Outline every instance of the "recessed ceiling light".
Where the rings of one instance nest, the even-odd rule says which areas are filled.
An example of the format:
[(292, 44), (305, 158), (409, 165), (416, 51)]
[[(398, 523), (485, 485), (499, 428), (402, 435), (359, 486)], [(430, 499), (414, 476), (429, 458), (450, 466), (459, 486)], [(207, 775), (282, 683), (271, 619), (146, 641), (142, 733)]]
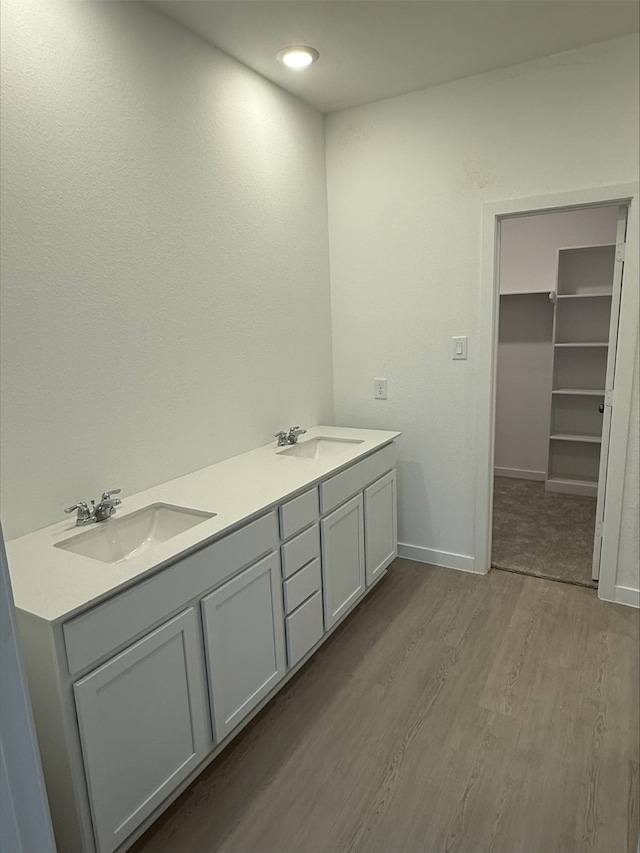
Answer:
[(309, 46), (291, 46), (280, 51), (277, 55), (277, 59), (286, 66), (297, 69), (304, 68), (308, 66), (317, 60), (319, 56), (319, 52)]

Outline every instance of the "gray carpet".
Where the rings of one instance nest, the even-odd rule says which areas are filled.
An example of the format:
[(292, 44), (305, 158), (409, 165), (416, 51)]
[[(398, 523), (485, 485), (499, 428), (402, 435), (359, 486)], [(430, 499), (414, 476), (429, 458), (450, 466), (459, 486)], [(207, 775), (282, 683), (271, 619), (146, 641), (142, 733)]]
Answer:
[(595, 523), (596, 499), (592, 497), (547, 493), (543, 482), (500, 477), (494, 479), (494, 502), (492, 563), (493, 567), (586, 586), (598, 586), (591, 578), (591, 569)]

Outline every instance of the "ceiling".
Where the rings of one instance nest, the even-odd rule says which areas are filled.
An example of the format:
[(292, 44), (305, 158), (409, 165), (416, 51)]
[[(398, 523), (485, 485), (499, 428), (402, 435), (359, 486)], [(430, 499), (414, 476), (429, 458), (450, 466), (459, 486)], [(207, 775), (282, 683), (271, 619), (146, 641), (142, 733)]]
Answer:
[[(639, 7), (635, 0), (151, 0), (154, 6), (239, 61), (322, 112), (330, 112), (435, 85), (637, 32)], [(321, 57), (315, 65), (303, 70), (287, 69), (275, 60), (279, 49), (296, 43), (316, 47)]]

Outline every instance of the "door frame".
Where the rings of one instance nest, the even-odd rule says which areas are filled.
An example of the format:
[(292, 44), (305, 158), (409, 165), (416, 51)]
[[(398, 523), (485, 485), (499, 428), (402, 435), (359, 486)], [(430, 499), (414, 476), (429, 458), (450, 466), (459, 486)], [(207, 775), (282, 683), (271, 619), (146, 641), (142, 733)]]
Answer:
[[(475, 551), (475, 570), (484, 574), (490, 570), (491, 557), (498, 314), (499, 304), (499, 228), (501, 220), (508, 217), (536, 214), (603, 205), (628, 205), (627, 237), (621, 296), (619, 332), (614, 380), (615, 397), (612, 411), (607, 486), (602, 534), (602, 552), (598, 596), (603, 600), (616, 601), (616, 576), (635, 358), (638, 333), (638, 249), (640, 184), (629, 183), (484, 203), (482, 213), (482, 259), (481, 263), (478, 386), (476, 421), (477, 449)], [(620, 600), (629, 603), (623, 592)]]

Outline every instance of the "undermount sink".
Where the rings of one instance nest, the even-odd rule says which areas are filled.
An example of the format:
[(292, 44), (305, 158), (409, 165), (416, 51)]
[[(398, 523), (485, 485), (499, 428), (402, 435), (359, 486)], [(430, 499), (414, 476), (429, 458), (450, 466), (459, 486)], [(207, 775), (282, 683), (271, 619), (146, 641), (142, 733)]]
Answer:
[(55, 545), (56, 547), (106, 563), (115, 564), (143, 553), (158, 543), (164, 542), (206, 520), (215, 517), (216, 513), (210, 513), (162, 503), (155, 503), (120, 518), (112, 518), (104, 522), (98, 522), (91, 530), (74, 536)]
[(347, 451), (354, 445), (363, 443), (363, 440), (320, 436), (319, 437), (311, 438), (289, 447), (278, 452), (278, 455), (283, 455), (301, 458), (320, 459), (336, 456)]

